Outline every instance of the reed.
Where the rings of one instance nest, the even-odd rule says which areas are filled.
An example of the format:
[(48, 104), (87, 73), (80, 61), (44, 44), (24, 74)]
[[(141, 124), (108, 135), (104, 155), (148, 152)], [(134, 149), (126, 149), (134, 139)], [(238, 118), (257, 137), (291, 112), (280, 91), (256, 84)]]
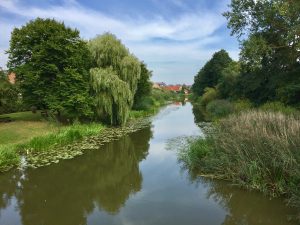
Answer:
[(202, 173), (215, 174), (247, 188), (259, 190), (271, 196), (283, 196), (287, 198), (290, 204), (300, 205), (300, 119), (295, 115), (289, 115), (278, 112), (255, 110), (251, 110), (237, 114), (233, 114), (213, 124), (213, 127), (207, 135), (206, 139), (199, 139), (192, 142), (189, 146), (187, 153), (185, 157), (189, 159), (190, 166), (199, 168)]

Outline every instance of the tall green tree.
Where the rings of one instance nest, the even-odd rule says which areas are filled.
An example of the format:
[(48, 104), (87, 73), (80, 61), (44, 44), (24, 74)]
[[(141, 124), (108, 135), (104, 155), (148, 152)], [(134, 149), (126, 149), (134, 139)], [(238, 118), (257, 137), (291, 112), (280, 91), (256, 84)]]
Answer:
[(224, 14), (228, 21), (228, 27), (232, 29), (232, 34), (237, 36), (241, 43), (241, 53), (242, 71), (240, 84), (244, 95), (259, 103), (271, 100), (281, 100), (288, 104), (299, 104), (300, 94), (300, 13), (300, 1), (296, 0), (232, 0), (230, 6), (230, 10)]
[(125, 124), (132, 106), (134, 97), (140, 77), (141, 69), (140, 63), (136, 57), (129, 52), (129, 50), (112, 34), (106, 33), (93, 39), (88, 42), (89, 49), (92, 57), (93, 69), (91, 69), (91, 84), (94, 101), (97, 114), (96, 114), (99, 119), (105, 119), (113, 125), (121, 125)]
[(136, 108), (142, 103), (143, 99), (149, 96), (150, 96), (152, 88), (152, 84), (150, 80), (150, 79), (152, 75), (152, 71), (151, 71), (147, 69), (147, 65), (143, 62), (141, 62), (141, 73), (139, 81), (138, 79), (137, 90), (134, 96), (134, 108)]
[(195, 77), (194, 79), (194, 83), (192, 87), (193, 92), (199, 96), (203, 94), (206, 87), (214, 87), (217, 85), (222, 73), (223, 69), (227, 67), (232, 61), (232, 59), (231, 59), (226, 51), (222, 49), (214, 54), (213, 56), (204, 66), (198, 73)]
[(10, 70), (15, 72), (17, 77), (17, 81), (21, 88), (24, 100), (28, 104), (42, 109), (49, 110), (60, 119), (64, 118), (73, 119), (84, 116), (88, 116), (92, 113), (89, 104), (89, 82), (90, 54), (85, 42), (79, 36), (79, 31), (65, 26), (64, 23), (58, 22), (52, 19), (44, 19), (38, 18), (29, 22), (20, 28), (15, 28), (12, 33), (10, 42), (8, 66)]
[(222, 70), (220, 79), (219, 80), (217, 86), (216, 86), (218, 91), (219, 97), (223, 98), (224, 99), (237, 97), (235, 96), (238, 95), (238, 89), (237, 89), (239, 77), (240, 77), (240, 73), (241, 67), (239, 62), (232, 61), (227, 67)]

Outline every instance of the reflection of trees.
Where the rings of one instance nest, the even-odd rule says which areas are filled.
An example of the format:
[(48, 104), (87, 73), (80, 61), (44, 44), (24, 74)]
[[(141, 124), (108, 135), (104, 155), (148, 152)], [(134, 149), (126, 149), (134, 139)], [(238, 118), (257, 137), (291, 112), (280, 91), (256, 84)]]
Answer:
[(194, 116), (194, 120), (196, 124), (201, 123), (199, 122), (207, 121), (207, 114), (206, 116), (205, 108), (199, 104), (193, 103), (192, 106), (193, 106), (192, 109)]
[(86, 224), (86, 216), (93, 211), (95, 206), (109, 213), (117, 213), (124, 204), (130, 195), (136, 193), (141, 189), (142, 181), (142, 176), (139, 170), (139, 162), (147, 156), (151, 134), (150, 128), (146, 128), (140, 131), (121, 138), (120, 140), (109, 143), (101, 147), (98, 151), (88, 152), (81, 157), (59, 163), (51, 166), (38, 169), (25, 171), (25, 178), (21, 182), (21, 188), (17, 196), (23, 224), (26, 225), (36, 224), (53, 225), (73, 225)]
[(238, 187), (234, 187), (226, 182), (218, 181), (192, 176), (190, 177), (194, 179), (193, 182), (200, 183), (208, 187), (207, 197), (212, 199), (224, 208), (228, 212), (222, 224), (223, 225), (248, 225), (252, 224), (271, 225), (276, 225), (289, 224), (287, 221), (288, 214), (292, 212), (281, 201), (277, 199), (269, 200), (261, 194), (256, 192), (252, 192), (244, 190)]

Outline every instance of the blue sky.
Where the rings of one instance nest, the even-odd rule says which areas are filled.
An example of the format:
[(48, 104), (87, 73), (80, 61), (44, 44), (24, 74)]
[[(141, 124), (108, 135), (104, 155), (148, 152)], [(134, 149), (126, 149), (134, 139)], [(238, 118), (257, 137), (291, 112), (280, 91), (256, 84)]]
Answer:
[(5, 53), (9, 45), (10, 33), (14, 27), (20, 27), (30, 20), (37, 17), (48, 18), (54, 18), (60, 21), (64, 21), (66, 25), (79, 29), (83, 39), (89, 39), (105, 32), (114, 33), (139, 59), (144, 61), (153, 72), (152, 81), (163, 81), (170, 84), (181, 83), (192, 84), (194, 76), (214, 52), (222, 48), (228, 51), (232, 59), (238, 59), (238, 43), (235, 37), (231, 37), (226, 25), (226, 19), (221, 15), (226, 10), (230, 0), (87, 0), (0, 0), (0, 66), (5, 68), (7, 57)]

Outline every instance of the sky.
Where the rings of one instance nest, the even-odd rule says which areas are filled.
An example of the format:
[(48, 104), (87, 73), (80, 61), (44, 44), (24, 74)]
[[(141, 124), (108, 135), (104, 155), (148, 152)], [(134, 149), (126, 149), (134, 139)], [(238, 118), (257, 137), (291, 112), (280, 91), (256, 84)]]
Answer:
[(79, 30), (82, 38), (88, 40), (107, 31), (116, 35), (126, 45), (133, 54), (146, 63), (149, 69), (153, 71), (152, 80), (156, 82), (165, 82), (169, 84), (192, 84), (195, 75), (208, 60), (212, 57), (213, 53), (221, 49), (225, 49), (233, 59), (237, 60), (239, 52), (238, 43), (235, 37), (230, 36), (230, 31), (227, 27), (227, 21), (222, 15), (227, 9), (230, 0), (0, 0), (0, 67), (6, 68), (7, 58), (5, 52), (9, 47), (10, 33), (16, 27), (21, 27), (29, 21), (38, 17), (45, 18), (54, 18), (59, 21), (63, 21), (66, 25)]

